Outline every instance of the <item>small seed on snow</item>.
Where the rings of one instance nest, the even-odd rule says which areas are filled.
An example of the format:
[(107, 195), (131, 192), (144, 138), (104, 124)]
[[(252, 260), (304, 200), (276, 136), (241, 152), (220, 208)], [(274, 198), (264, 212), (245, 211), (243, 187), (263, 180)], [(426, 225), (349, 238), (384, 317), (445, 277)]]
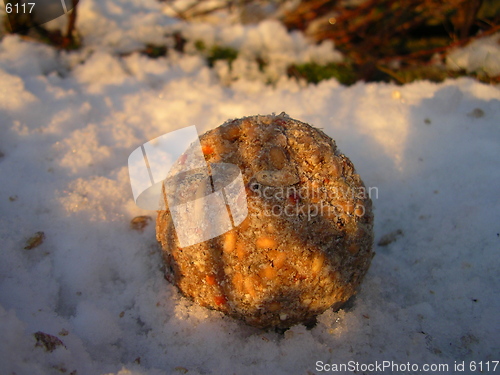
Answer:
[(152, 222), (152, 217), (150, 216), (137, 216), (132, 219), (130, 223), (130, 228), (137, 231), (142, 232), (147, 225), (148, 225), (151, 220)]
[(26, 245), (23, 249), (29, 250), (33, 249), (37, 247), (42, 244), (45, 238), (45, 235), (43, 231), (38, 231), (40, 232), (37, 232), (31, 237), (26, 241)]

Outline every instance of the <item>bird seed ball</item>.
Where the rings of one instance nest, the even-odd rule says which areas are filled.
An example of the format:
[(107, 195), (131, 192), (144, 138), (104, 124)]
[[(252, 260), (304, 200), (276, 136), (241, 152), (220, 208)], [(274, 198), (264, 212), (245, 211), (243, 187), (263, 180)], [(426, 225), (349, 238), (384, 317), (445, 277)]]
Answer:
[(220, 311), (253, 326), (286, 328), (298, 323), (307, 323), (329, 308), (338, 309), (355, 293), (369, 267), (372, 258), (373, 230), (372, 203), (361, 179), (350, 160), (337, 149), (335, 142), (322, 131), (283, 114), (277, 115), (258, 115), (229, 121), (199, 137), (206, 163), (231, 163), (239, 166), (245, 186), (248, 215), (242, 223), (224, 234), (201, 243), (180, 248), (169, 207), (158, 213), (157, 238), (162, 246), (167, 279), (175, 284), (183, 294), (203, 306)]

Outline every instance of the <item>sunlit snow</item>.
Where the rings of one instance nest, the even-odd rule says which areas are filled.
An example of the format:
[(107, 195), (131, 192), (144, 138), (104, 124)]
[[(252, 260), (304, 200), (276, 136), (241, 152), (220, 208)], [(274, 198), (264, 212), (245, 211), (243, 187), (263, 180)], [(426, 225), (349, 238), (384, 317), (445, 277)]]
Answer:
[[(360, 83), (346, 88), (333, 79), (309, 86), (287, 77), (283, 67), (290, 61), (336, 61), (342, 57), (330, 48), (308, 44), (304, 38), (287, 33), (276, 23), (236, 27), (230, 33), (222, 26), (189, 26), (167, 17), (156, 0), (81, 0), (78, 23), (85, 47), (75, 52), (56, 52), (53, 48), (10, 35), (0, 41), (0, 374), (25, 374), (301, 374), (320, 373), (317, 362), (340, 365), (353, 361), (365, 364), (388, 361), (398, 364), (449, 364), (451, 373), (455, 362), (498, 361), (500, 318), (499, 280), (500, 92), (498, 87), (463, 78), (442, 83), (418, 82), (406, 85)], [(258, 330), (191, 303), (163, 278), (161, 256), (155, 238), (155, 211), (140, 210), (134, 203), (127, 167), (128, 155), (143, 143), (171, 131), (195, 124), (200, 132), (213, 128), (230, 118), (282, 112), (323, 129), (352, 161), (367, 186), (375, 188), (375, 258), (358, 294), (349, 308), (323, 313), (312, 330), (298, 324), (283, 334)], [(184, 29), (192, 44), (198, 37), (243, 49), (231, 73), (223, 62), (210, 69), (203, 58), (193, 52), (152, 59), (133, 51), (147, 43), (164, 42), (162, 35), (172, 28)], [(50, 352), (36, 345), (36, 331), (56, 336), (65, 344)], [(266, 53), (272, 63), (267, 77), (251, 64), (256, 50)], [(154, 219), (142, 232), (130, 229), (130, 220), (139, 215), (150, 215)], [(26, 250), (26, 241), (40, 230), (46, 234), (42, 245)], [(463, 67), (473, 61), (459, 51), (450, 57)], [(376, 246), (382, 237), (400, 231), (387, 246)], [(403, 373), (389, 369), (382, 373)]]

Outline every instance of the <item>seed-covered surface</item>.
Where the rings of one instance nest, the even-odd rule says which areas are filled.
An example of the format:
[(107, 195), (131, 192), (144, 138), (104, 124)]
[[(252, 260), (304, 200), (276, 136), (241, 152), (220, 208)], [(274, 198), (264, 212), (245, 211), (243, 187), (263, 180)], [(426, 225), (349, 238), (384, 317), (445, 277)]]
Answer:
[(300, 322), (307, 322), (330, 307), (338, 308), (354, 294), (368, 269), (372, 258), (373, 230), (372, 204), (364, 185), (349, 159), (336, 148), (335, 142), (321, 131), (309, 125), (292, 119), (283, 113), (279, 115), (255, 116), (229, 121), (199, 137), (207, 163), (233, 163), (240, 168), (246, 188), (248, 216), (240, 225), (225, 234), (202, 243), (180, 248), (169, 210), (159, 211), (157, 223), (157, 239), (161, 243), (166, 264), (166, 278), (178, 286), (182, 293), (203, 306), (218, 310), (258, 327), (276, 327), (285, 328)]

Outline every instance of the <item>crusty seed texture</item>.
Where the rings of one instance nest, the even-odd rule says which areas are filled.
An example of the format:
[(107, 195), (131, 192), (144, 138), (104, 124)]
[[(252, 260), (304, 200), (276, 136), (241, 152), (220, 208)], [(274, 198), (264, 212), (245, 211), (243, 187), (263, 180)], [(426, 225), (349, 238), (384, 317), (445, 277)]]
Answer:
[[(335, 142), (319, 129), (283, 115), (252, 116), (229, 121), (199, 137), (206, 163), (231, 163), (239, 166), (246, 189), (246, 196), (241, 197), (240, 203), (247, 202), (248, 216), (240, 225), (220, 236), (192, 246), (180, 248), (172, 218), (168, 206), (157, 214), (157, 238), (161, 245), (166, 266), (166, 278), (174, 283), (183, 294), (203, 306), (223, 312), (248, 324), (263, 328), (275, 327), (286, 328), (298, 323), (309, 322), (317, 315), (330, 308), (337, 309), (355, 293), (368, 269), (372, 258), (373, 230), (372, 204), (368, 196), (363, 195), (364, 185), (349, 159), (337, 149)], [(194, 188), (201, 199), (207, 194), (205, 186)], [(178, 191), (187, 191), (188, 186)]]

